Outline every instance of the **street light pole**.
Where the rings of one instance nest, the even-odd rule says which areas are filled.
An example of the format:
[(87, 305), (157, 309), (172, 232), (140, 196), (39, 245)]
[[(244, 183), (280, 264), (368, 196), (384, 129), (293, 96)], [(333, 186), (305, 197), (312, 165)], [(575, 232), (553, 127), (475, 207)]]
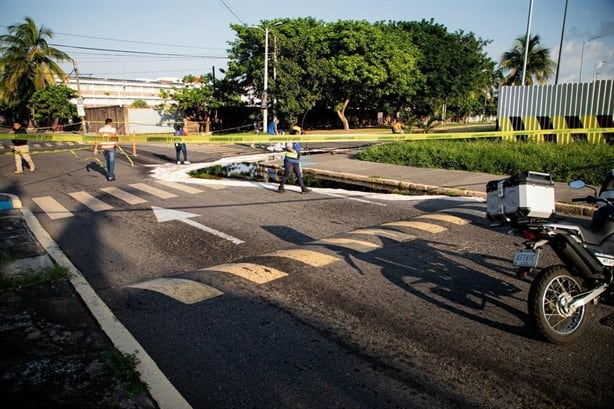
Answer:
[(581, 56), (581, 62), (580, 69), (579, 82), (582, 82), (582, 75), (583, 61), (584, 51), (585, 45), (596, 39), (602, 38), (600, 36), (596, 36), (592, 38), (583, 42)]
[(264, 30), (265, 32), (265, 42), (264, 65), (264, 87), (263, 94), (262, 103), (264, 107), (263, 112), (263, 132), (266, 133), (268, 124), (268, 38), (269, 30), (267, 26)]
[[(267, 132), (268, 120), (268, 46), (269, 42), (268, 40), (270, 31), (268, 27), (263, 28), (259, 26), (249, 26), (252, 28), (257, 28), (265, 32), (264, 57), (264, 72), (263, 77), (264, 79), (262, 100), (263, 114), (263, 132)], [(277, 26), (283, 24), (283, 22), (279, 21), (275, 23), (274, 22), (273, 26)]]
[(568, 0), (566, 0), (565, 3), (563, 19), (559, 48), (557, 66), (555, 79), (555, 83), (553, 84), (558, 85), (560, 67), (561, 59), (561, 55), (563, 44), (564, 35), (566, 19)]
[(599, 60), (593, 67), (593, 83), (596, 79), (596, 75), (601, 74), (595, 72), (596, 69), (602, 66), (607, 62), (605, 61)]

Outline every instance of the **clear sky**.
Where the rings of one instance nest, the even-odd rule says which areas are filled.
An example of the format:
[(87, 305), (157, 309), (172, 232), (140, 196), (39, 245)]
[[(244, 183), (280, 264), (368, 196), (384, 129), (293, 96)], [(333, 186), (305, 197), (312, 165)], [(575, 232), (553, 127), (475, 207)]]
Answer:
[[(189, 74), (198, 75), (225, 67), (228, 42), (234, 40), (234, 33), (228, 26), (233, 23), (257, 25), (264, 20), (279, 18), (313, 17), (323, 21), (352, 20), (383, 21), (417, 21), (429, 18), (447, 27), (450, 32), (461, 30), (492, 41), (485, 51), (498, 63), (503, 52), (512, 48), (515, 38), (526, 35), (530, 0), (0, 0), (0, 34), (5, 34), (7, 25), (22, 23), (26, 16), (56, 33), (50, 43), (72, 56), (77, 62), (80, 74), (98, 77), (123, 79), (179, 77)], [(559, 82), (578, 82), (582, 67), (582, 80), (614, 79), (614, 0), (569, 0), (561, 58)], [(558, 60), (565, 0), (534, 0), (530, 30), (532, 35), (539, 34), (545, 47), (551, 50), (552, 60)], [(176, 55), (128, 55), (115, 51), (104, 52), (75, 47), (159, 53)], [(64, 66), (69, 73), (73, 67)]]

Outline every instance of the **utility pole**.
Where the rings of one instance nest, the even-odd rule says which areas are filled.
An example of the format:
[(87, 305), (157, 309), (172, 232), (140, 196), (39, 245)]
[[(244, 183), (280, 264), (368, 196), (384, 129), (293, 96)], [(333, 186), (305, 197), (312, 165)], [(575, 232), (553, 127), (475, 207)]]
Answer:
[[(267, 27), (263, 28), (258, 26), (249, 26), (253, 28), (257, 28), (265, 32), (264, 55), (264, 82), (262, 99), (263, 115), (263, 132), (266, 133), (268, 124), (268, 48), (269, 28)], [(273, 26), (277, 26), (283, 24), (283, 22), (279, 21), (275, 23), (274, 22)]]
[(521, 85), (523, 86), (525, 85), (526, 71), (528, 59), (528, 55), (530, 39), (530, 29), (532, 17), (533, 4), (533, 0), (530, 0), (530, 6), (527, 27), (525, 45), (525, 52), (523, 65), (522, 76), (522, 80)]
[(81, 121), (80, 126), (80, 130), (85, 133), (85, 114), (83, 102), (83, 99), (81, 95), (80, 82), (78, 70), (76, 61), (73, 59), (73, 67), (75, 74), (76, 78), (78, 98), (77, 101), (77, 111)]
[(555, 80), (555, 85), (559, 84), (558, 83), (560, 67), (561, 58), (561, 54), (563, 45), (563, 41), (565, 28), (567, 9), (568, 4), (568, 0), (566, 0), (565, 3), (564, 13), (562, 27), (561, 35), (560, 40), (558, 57), (556, 73)]
[(265, 26), (265, 42), (264, 65), (264, 87), (262, 100), (263, 108), (264, 106), (263, 113), (263, 132), (266, 133), (268, 124), (268, 40), (269, 28)]

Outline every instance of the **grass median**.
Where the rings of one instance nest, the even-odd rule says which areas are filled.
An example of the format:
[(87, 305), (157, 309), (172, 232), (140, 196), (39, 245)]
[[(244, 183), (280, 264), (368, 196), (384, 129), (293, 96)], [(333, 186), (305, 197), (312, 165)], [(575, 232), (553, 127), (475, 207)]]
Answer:
[(565, 182), (580, 179), (592, 185), (600, 185), (607, 171), (614, 168), (614, 147), (606, 144), (591, 144), (582, 142), (567, 144), (516, 142), (496, 140), (439, 140), (433, 141), (399, 142), (376, 145), (367, 148), (357, 153), (356, 158), (361, 160), (407, 166), (469, 171), (505, 175), (509, 175), (525, 171), (531, 171), (549, 173), (556, 181)]

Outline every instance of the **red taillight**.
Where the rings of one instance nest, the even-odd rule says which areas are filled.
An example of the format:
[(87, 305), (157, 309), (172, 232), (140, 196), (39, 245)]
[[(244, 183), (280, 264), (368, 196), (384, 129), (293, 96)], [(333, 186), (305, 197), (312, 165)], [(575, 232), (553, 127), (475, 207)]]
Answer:
[(536, 239), (536, 235), (533, 231), (524, 229), (526, 230), (524, 230), (521, 231), (521, 235), (524, 239), (531, 240), (533, 240), (532, 241)]

